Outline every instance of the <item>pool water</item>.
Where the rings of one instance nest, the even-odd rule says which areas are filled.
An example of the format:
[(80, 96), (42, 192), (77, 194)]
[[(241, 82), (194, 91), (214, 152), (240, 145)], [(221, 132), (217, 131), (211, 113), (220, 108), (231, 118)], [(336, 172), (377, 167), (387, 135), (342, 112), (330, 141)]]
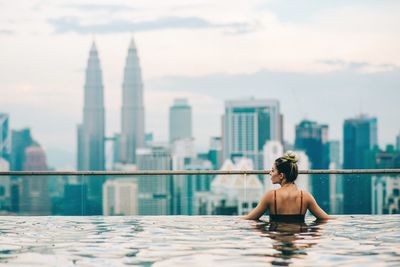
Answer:
[(372, 216), (338, 216), (338, 219), (323, 223), (312, 222), (312, 217), (308, 217), (305, 224), (268, 223), (268, 217), (262, 217), (266, 222), (247, 221), (232, 216), (170, 216), (148, 217), (133, 216), (119, 217), (0, 217), (0, 265), (25, 266), (164, 266), (264, 266), (272, 265), (283, 266), (400, 266), (400, 215)]

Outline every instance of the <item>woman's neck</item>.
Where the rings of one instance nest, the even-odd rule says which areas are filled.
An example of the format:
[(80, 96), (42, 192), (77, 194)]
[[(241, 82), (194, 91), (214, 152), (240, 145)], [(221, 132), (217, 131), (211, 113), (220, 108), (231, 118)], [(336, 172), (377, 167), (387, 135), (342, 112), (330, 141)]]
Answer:
[(281, 185), (280, 183), (281, 188), (287, 188), (295, 186), (297, 186), (293, 183), (282, 182)]

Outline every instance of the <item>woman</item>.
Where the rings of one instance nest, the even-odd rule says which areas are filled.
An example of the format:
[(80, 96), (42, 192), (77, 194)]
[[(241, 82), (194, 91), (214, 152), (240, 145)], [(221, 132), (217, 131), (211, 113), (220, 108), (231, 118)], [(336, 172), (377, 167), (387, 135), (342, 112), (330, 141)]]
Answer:
[(278, 184), (282, 187), (276, 190), (272, 190), (266, 193), (262, 198), (257, 207), (246, 216), (243, 218), (250, 220), (257, 220), (263, 215), (266, 210), (269, 210), (270, 221), (285, 222), (304, 222), (304, 218), (308, 209), (317, 219), (323, 220), (331, 218), (320, 208), (311, 194), (297, 188), (296, 184), (294, 183), (298, 175), (297, 157), (294, 153), (289, 151), (282, 157), (276, 159), (274, 164), (270, 173), (272, 184)]

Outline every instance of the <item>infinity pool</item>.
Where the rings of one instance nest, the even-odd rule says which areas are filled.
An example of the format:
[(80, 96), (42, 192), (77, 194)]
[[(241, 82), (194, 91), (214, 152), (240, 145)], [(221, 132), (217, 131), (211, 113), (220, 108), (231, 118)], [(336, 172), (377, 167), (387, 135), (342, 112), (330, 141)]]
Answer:
[(206, 217), (166, 216), (152, 217), (0, 217), (0, 265), (27, 266), (124, 266), (128, 265), (153, 266), (264, 266), (272, 265), (285, 266), (291, 265), (296, 266), (400, 266), (400, 215), (388, 215), (386, 216), (340, 216), (335, 220), (322, 224), (314, 223), (310, 216), (305, 224), (271, 224), (267, 222), (244, 221), (237, 217), (210, 216)]

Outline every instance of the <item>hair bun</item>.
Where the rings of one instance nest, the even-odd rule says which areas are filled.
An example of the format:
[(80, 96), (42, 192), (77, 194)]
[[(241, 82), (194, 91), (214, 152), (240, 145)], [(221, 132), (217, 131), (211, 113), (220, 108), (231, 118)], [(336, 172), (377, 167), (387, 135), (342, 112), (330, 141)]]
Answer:
[(297, 163), (298, 161), (298, 156), (292, 151), (288, 151), (284, 154), (283, 158), (293, 163)]

